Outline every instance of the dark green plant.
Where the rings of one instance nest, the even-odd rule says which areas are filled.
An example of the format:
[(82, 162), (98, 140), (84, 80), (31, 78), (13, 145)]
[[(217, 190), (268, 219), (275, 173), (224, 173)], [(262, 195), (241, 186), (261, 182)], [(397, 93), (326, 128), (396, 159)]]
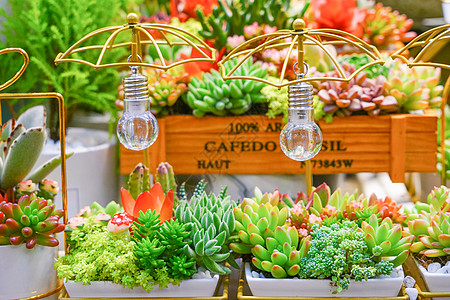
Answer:
[(138, 221), (132, 226), (133, 236), (136, 243), (134, 248), (138, 266), (147, 270), (153, 273), (162, 268), (166, 268), (170, 276), (176, 279), (186, 279), (193, 275), (196, 271), (194, 259), (187, 257), (183, 249), (189, 242), (189, 233), (186, 229), (185, 225), (176, 220), (159, 224), (159, 216), (153, 211), (148, 210), (145, 214), (140, 210)]
[[(58, 53), (65, 51), (84, 36), (89, 33), (100, 28), (117, 24), (114, 20), (120, 8), (124, 7), (130, 0), (103, 0), (100, 6), (98, 1), (92, 0), (10, 0), (11, 16), (0, 8), (0, 15), (7, 19), (3, 24), (4, 29), (0, 32), (5, 38), (5, 42), (0, 42), (0, 48), (17, 47), (23, 48), (30, 57), (30, 65), (22, 77), (8, 91), (32, 92), (37, 91), (55, 91), (64, 94), (68, 123), (77, 108), (87, 109), (101, 112), (106, 111), (115, 112), (114, 101), (117, 95), (118, 74), (116, 70), (110, 68), (97, 72), (88, 66), (76, 63), (65, 63), (55, 68), (54, 60)], [(7, 78), (16, 72), (22, 63), (21, 56), (3, 55), (0, 62), (2, 69), (0, 76), (0, 82), (5, 82)], [(50, 137), (55, 140), (59, 139), (58, 124), (58, 107), (56, 102), (51, 101), (49, 126), (50, 130)], [(96, 61), (100, 51), (87, 51), (75, 57), (90, 61)], [(82, 45), (103, 44), (106, 36), (100, 36), (89, 39)], [(111, 55), (109, 59), (117, 61), (124, 54), (123, 50)]]
[(266, 24), (271, 26), (275, 26), (279, 29), (290, 29), (291, 21), (288, 11), (290, 7), (290, 0), (285, 1), (281, 0), (270, 0), (266, 1), (260, 0), (249, 1), (243, 0), (225, 0), (223, 1), (218, 1), (219, 6), (213, 8), (213, 12), (210, 16), (206, 17), (204, 13), (198, 8), (196, 12), (198, 18), (202, 25), (202, 30), (198, 33), (204, 38), (210, 40), (214, 40), (214, 47), (220, 51), (227, 43), (227, 37), (244, 34), (243, 30), (244, 26), (250, 25), (256, 22), (260, 24)]
[(334, 293), (340, 292), (344, 289), (348, 289), (351, 280), (360, 281), (383, 274), (389, 275), (393, 269), (393, 264), (388, 261), (373, 262), (372, 258), (372, 254), (364, 240), (364, 234), (357, 230), (357, 224), (351, 221), (344, 221), (341, 223), (336, 223), (330, 226), (325, 226), (313, 225), (311, 246), (306, 257), (302, 258), (300, 265), (299, 278), (310, 278), (330, 279), (336, 283), (338, 288)]

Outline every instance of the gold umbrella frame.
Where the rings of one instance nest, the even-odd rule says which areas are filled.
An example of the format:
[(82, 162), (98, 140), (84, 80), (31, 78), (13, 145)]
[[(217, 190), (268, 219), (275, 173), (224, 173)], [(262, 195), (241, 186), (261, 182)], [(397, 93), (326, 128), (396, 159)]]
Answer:
[[(306, 28), (305, 22), (301, 19), (296, 19), (293, 23), (293, 30), (281, 30), (254, 38), (241, 44), (233, 50), (223, 59), (218, 64), (221, 69), (221, 73), (224, 80), (235, 79), (242, 79), (259, 81), (280, 88), (302, 82), (311, 81), (338, 81), (348, 83), (361, 71), (371, 66), (384, 63), (377, 48), (365, 42), (359, 38), (353, 35), (343, 31), (334, 29), (312, 29)], [(263, 51), (267, 49), (277, 49), (289, 47), (281, 71), (279, 82), (277, 83), (253, 76), (235, 76), (231, 75), (248, 59), (251, 59), (255, 53)], [(340, 77), (306, 77), (304, 59), (304, 45), (314, 45), (320, 47), (332, 61)], [(350, 76), (346, 76), (342, 68), (334, 56), (326, 49), (325, 45), (350, 45), (368, 56), (371, 61), (353, 72)], [(284, 77), (290, 56), (296, 44), (298, 52), (298, 59), (297, 66), (300, 73), (296, 73), (298, 79), (283, 83)], [(312, 174), (311, 161), (307, 160), (305, 164), (306, 187), (308, 196), (312, 191)], [(224, 64), (233, 58), (244, 56), (228, 73), (225, 69)], [(266, 39), (263, 43), (255, 48), (246, 49), (247, 47), (262, 39)], [(287, 42), (287, 37), (292, 40)]]
[[(67, 185), (65, 151), (65, 128), (63, 124), (65, 124), (64, 103), (64, 99), (61, 94), (54, 92), (47, 92), (45, 93), (0, 93), (0, 100), (5, 99), (49, 99), (58, 101), (58, 114), (60, 121), (59, 125), (60, 143), (61, 167), (62, 202), (64, 210), (63, 220), (66, 225), (68, 219), (67, 202)], [(10, 86), (20, 78), (27, 68), (29, 61), (29, 56), (22, 48), (7, 48), (0, 50), (0, 55), (8, 53), (18, 53), (22, 55), (24, 59), (24, 62), (18, 72), (10, 79), (5, 83), (0, 85), (0, 91)], [(61, 280), (56, 289), (39, 295), (35, 295), (28, 298), (23, 298), (23, 300), (30, 299), (40, 299), (54, 294), (60, 291), (65, 286)], [(67, 252), (67, 244), (64, 232), (64, 246)], [(1, 112), (1, 101), (0, 104), (0, 124), (2, 123)]]
[[(378, 64), (385, 64), (377, 48), (365, 42), (359, 38), (349, 33), (340, 30), (332, 29), (309, 29), (305, 27), (305, 22), (301, 19), (296, 19), (293, 24), (293, 30), (281, 30), (271, 33), (259, 36), (244, 42), (234, 49), (222, 60), (218, 64), (221, 68), (222, 77), (226, 80), (233, 79), (248, 79), (262, 82), (279, 88), (301, 82), (310, 81), (334, 81), (349, 82), (360, 72), (366, 68)], [(304, 73), (304, 67), (302, 62), (304, 61), (304, 45), (311, 45), (318, 46), (331, 60), (336, 70), (340, 77), (306, 77), (283, 83), (283, 81), (290, 56), (296, 44), (298, 49), (298, 66), (300, 73)], [(250, 58), (256, 53), (269, 49), (277, 49), (289, 47), (281, 71), (279, 83), (274, 82), (253, 76), (235, 76), (231, 74), (236, 71), (243, 62)], [(358, 69), (349, 76), (345, 75), (344, 71), (334, 56), (326, 49), (325, 45), (352, 45), (359, 51), (366, 54), (371, 61)], [(224, 64), (233, 58), (244, 56), (228, 73), (225, 69)], [(263, 43), (254, 48), (246, 49), (259, 40), (265, 40)], [(291, 39), (291, 41), (286, 41), (286, 39)]]
[[(115, 26), (100, 28), (88, 34), (71, 46), (68, 50), (63, 53), (59, 53), (55, 59), (55, 65), (64, 62), (75, 62), (87, 65), (97, 69), (112, 67), (116, 67), (137, 66), (153, 68), (165, 71), (179, 65), (190, 62), (214, 62), (216, 58), (215, 50), (199, 38), (187, 31), (171, 25), (155, 23), (139, 23), (139, 18), (135, 13), (131, 13), (126, 17), (127, 23), (121, 26)], [(171, 47), (176, 45), (183, 46), (191, 46), (203, 57), (195, 58), (191, 58), (168, 64), (164, 58), (159, 47), (161, 45), (167, 45)], [(107, 50), (110, 50), (122, 47), (131, 47), (131, 59), (126, 62), (102, 63)], [(139, 57), (142, 57), (142, 45), (154, 45), (161, 64), (141, 62)], [(71, 54), (81, 53), (85, 51), (94, 50), (101, 49), (100, 55), (95, 63), (76, 58), (69, 58)], [(91, 38), (100, 34), (111, 32), (111, 34), (103, 45), (95, 45), (82, 47), (78, 48), (81, 44)], [(119, 33), (131, 30), (131, 42), (114, 44)], [(147, 30), (153, 30), (158, 32), (163, 38), (163, 40), (155, 39)], [(168, 33), (178, 38), (178, 41), (169, 41)], [(148, 38), (148, 40), (141, 41), (141, 34)], [(189, 38), (193, 39), (195, 42), (191, 41)], [(210, 56), (207, 52), (211, 52)]]
[[(399, 59), (409, 67), (422, 66), (437, 67), (450, 70), (450, 63), (437, 63), (430, 61), (421, 61), (425, 56), (429, 54), (435, 46), (443, 41), (448, 42), (450, 39), (450, 24), (446, 24), (429, 30), (421, 34), (415, 38), (409, 43), (402, 48), (398, 50), (390, 56), (394, 59)], [(441, 184), (445, 186), (447, 177), (446, 175), (445, 154), (445, 131), (446, 127), (445, 112), (445, 108), (450, 92), (450, 75), (445, 82), (440, 109), (441, 114), (440, 125), (441, 132), (440, 133), (441, 145), (440, 149), (442, 170), (441, 173)], [(410, 61), (407, 57), (409, 50), (418, 47), (423, 47), (413, 59)]]

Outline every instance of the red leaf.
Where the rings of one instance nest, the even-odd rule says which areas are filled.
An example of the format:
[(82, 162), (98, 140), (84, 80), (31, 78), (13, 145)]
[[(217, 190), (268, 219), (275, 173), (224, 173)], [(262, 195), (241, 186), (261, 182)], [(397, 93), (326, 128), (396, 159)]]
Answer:
[(156, 182), (152, 187), (149, 192), (153, 197), (156, 202), (155, 205), (155, 209), (158, 214), (161, 212), (161, 208), (165, 200), (165, 195), (162, 187), (160, 183), (158, 182)]
[(171, 219), (173, 215), (174, 195), (172, 190), (171, 188), (167, 194), (167, 195), (161, 208), (160, 217), (161, 223)]
[(149, 191), (144, 191), (144, 192), (140, 194), (137, 198), (136, 203), (134, 207), (133, 213), (133, 217), (138, 218), (139, 216), (139, 211), (146, 212), (150, 209), (151, 211), (156, 210), (156, 206), (157, 204), (155, 199), (156, 198), (151, 195)]
[(122, 206), (124, 207), (124, 211), (131, 215), (133, 215), (134, 209), (136, 202), (136, 201), (126, 189), (122, 187), (121, 190), (121, 196)]

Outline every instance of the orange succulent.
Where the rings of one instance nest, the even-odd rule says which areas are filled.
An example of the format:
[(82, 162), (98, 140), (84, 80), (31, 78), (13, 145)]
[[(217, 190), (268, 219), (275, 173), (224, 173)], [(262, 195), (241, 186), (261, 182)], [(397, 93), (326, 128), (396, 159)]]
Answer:
[(155, 211), (159, 216), (161, 223), (170, 220), (173, 216), (174, 195), (172, 189), (165, 195), (161, 185), (157, 181), (149, 191), (145, 191), (138, 195), (136, 200), (132, 197), (128, 190), (121, 188), (121, 199), (125, 212), (132, 216), (136, 220), (139, 216), (139, 211), (143, 211), (144, 213), (148, 210)]

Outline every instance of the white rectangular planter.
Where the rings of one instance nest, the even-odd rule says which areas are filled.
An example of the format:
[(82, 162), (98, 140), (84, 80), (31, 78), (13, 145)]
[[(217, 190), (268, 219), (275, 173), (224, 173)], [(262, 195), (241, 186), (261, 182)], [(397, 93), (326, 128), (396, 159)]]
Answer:
[[(424, 280), (430, 292), (450, 292), (450, 274), (435, 273), (431, 273), (426, 270), (420, 263), (415, 260), (415, 262), (418, 267), (422, 277)], [(434, 300), (445, 300), (450, 298), (444, 297), (433, 297)]]
[(66, 290), (70, 297), (77, 298), (108, 298), (112, 297), (117, 298), (122, 298), (165, 297), (176, 297), (180, 298), (187, 297), (209, 297), (213, 296), (220, 276), (216, 275), (210, 279), (191, 279), (182, 281), (179, 286), (170, 284), (167, 288), (160, 289), (157, 284), (149, 293), (139, 286), (132, 289), (126, 287), (125, 289), (121, 284), (117, 284), (109, 281), (97, 281), (93, 282), (89, 285), (84, 285), (80, 282), (67, 281), (64, 283)]
[(253, 296), (276, 297), (283, 297), (287, 296), (296, 297), (388, 297), (397, 296), (401, 288), (404, 277), (403, 270), (401, 269), (401, 276), (393, 278), (373, 278), (366, 281), (358, 282), (352, 280), (350, 284), (349, 289), (337, 294), (332, 294), (336, 289), (332, 281), (328, 280), (314, 279), (295, 279), (253, 278), (251, 273), (250, 264), (246, 263), (245, 268), (246, 279)]

